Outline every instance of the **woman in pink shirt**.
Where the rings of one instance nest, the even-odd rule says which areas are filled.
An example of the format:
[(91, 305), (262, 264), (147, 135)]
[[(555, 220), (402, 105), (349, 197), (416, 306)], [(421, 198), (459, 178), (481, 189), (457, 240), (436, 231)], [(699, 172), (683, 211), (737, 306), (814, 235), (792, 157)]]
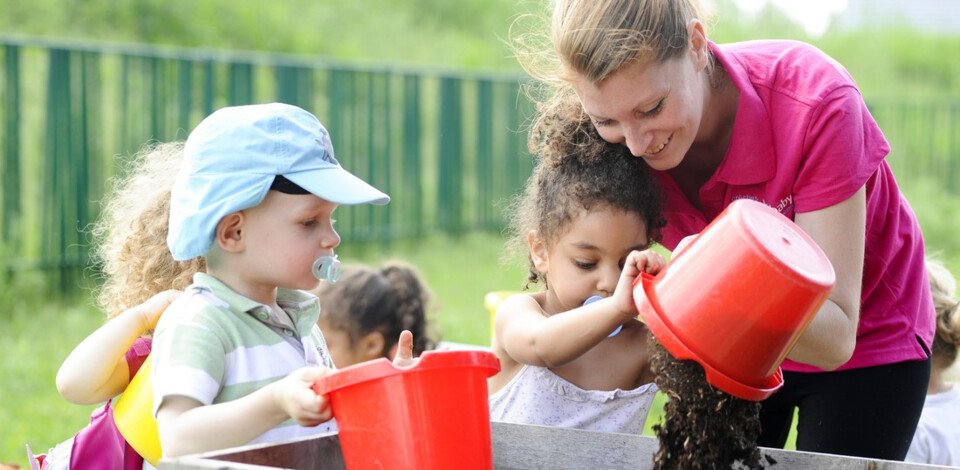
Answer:
[(793, 220), (813, 238), (830, 258), (837, 275), (835, 287), (784, 363), (785, 387), (763, 403), (761, 446), (783, 446), (795, 406), (800, 408), (797, 446), (799, 450), (903, 460), (921, 412), (930, 365), (929, 353), (934, 327), (934, 313), (924, 268), (922, 236), (914, 215), (884, 159), (890, 147), (869, 112), (851, 76), (837, 62), (810, 45), (791, 41), (760, 41), (719, 45), (708, 40), (697, 0), (558, 0), (552, 16), (551, 40), (559, 60), (553, 70), (542, 70), (538, 64), (523, 64), (533, 76), (559, 85), (552, 99), (542, 104), (540, 119), (534, 125), (541, 135), (549, 135), (550, 117), (576, 106), (570, 118), (591, 122), (599, 138), (625, 147), (648, 163), (665, 193), (663, 243), (672, 250), (682, 238), (699, 232), (733, 200), (747, 198), (764, 202)]

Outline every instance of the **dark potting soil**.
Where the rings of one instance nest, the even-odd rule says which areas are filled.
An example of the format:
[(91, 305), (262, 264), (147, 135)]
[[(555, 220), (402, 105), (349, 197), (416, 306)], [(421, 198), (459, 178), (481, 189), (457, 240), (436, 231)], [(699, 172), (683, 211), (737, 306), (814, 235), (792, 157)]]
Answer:
[(675, 359), (651, 334), (652, 370), (656, 376), (655, 382), (663, 393), (668, 395), (663, 422), (653, 427), (659, 442), (659, 449), (654, 456), (654, 470), (671, 470), (675, 469), (692, 470), (701, 469), (708, 470), (738, 468), (757, 469), (764, 468), (764, 462), (771, 464), (776, 462), (768, 456), (763, 456), (756, 445), (760, 430), (759, 403), (737, 398), (711, 386), (706, 380), (702, 366), (693, 361)]

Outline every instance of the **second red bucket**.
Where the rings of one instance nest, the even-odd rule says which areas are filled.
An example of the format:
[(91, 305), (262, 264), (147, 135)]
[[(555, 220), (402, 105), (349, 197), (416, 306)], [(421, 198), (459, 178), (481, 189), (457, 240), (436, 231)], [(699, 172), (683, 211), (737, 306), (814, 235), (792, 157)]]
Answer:
[(346, 466), (349, 470), (394, 468), (441, 469), (492, 469), (491, 426), (489, 416), (487, 378), (499, 371), (499, 362), (494, 354), (483, 351), (430, 351), (423, 354), (417, 364), (409, 368), (396, 368), (385, 357), (345, 368), (316, 382), (314, 391), (328, 396), (339, 428), (339, 437)]
[(804, 231), (774, 209), (755, 201), (739, 200), (732, 203), (687, 246), (677, 253), (667, 266), (655, 277), (644, 275), (635, 284), (634, 297), (642, 318), (654, 335), (675, 358), (695, 360), (703, 366), (708, 382), (729, 394), (748, 400), (760, 401), (779, 389), (783, 381), (779, 366), (828, 295), (835, 281), (835, 273), (826, 255)]

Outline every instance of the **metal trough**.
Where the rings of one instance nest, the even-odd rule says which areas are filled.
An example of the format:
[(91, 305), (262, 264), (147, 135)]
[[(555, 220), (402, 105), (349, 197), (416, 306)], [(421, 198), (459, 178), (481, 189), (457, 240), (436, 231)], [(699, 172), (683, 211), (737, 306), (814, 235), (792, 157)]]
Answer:
[[(591, 468), (644, 470), (652, 467), (652, 456), (659, 445), (655, 437), (594, 432), (562, 428), (512, 424), (493, 422), (492, 429), (493, 460), (495, 469), (580, 469)], [(280, 468), (303, 470), (345, 470), (337, 434), (321, 436), (275, 444), (245, 446), (220, 451), (161, 460), (159, 470), (190, 470), (207, 469), (230, 470), (267, 470)], [(939, 468), (955, 468), (823, 454), (762, 448), (763, 453), (778, 461), (771, 469), (900, 470), (927, 470)]]

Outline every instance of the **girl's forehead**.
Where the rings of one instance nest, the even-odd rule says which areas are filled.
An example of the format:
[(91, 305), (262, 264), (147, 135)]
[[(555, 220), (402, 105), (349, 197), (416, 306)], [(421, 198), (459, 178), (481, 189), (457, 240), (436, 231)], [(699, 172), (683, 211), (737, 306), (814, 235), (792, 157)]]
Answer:
[(645, 223), (640, 214), (611, 206), (607, 204), (600, 204), (587, 209), (582, 208), (574, 212), (569, 220), (558, 228), (552, 240), (547, 240), (548, 244), (594, 245), (605, 244), (613, 242), (624, 244), (640, 246), (646, 246), (648, 242), (648, 237)]

